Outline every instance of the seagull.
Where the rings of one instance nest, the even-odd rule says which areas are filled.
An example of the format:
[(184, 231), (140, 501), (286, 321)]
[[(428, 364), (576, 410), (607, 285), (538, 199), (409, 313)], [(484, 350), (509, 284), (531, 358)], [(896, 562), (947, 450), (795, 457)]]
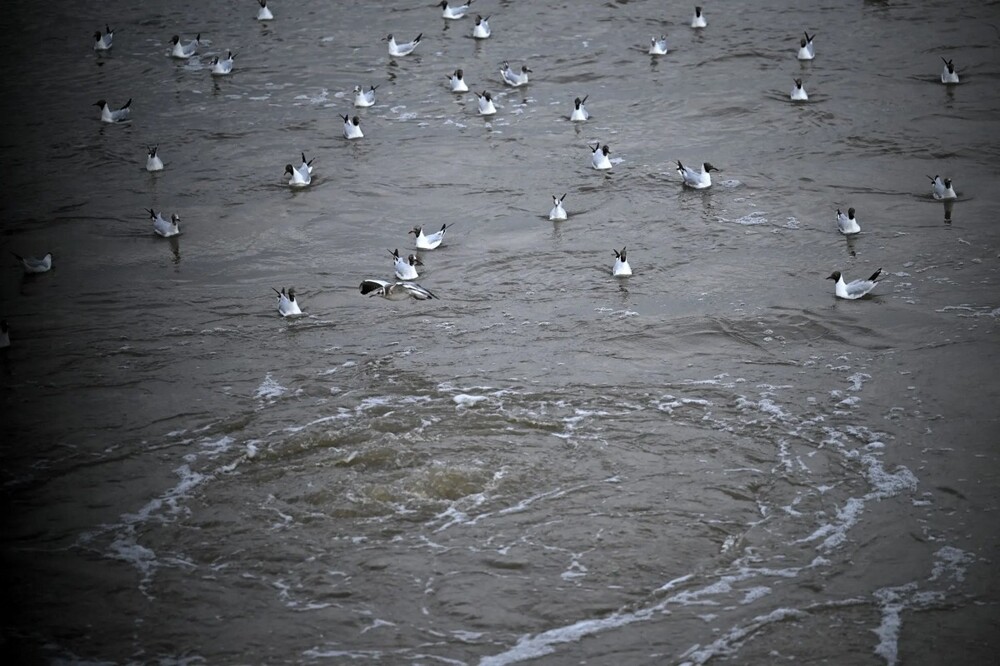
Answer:
[(845, 215), (838, 207), (837, 212), (837, 219), (839, 232), (845, 235), (851, 235), (860, 233), (861, 229), (855, 216), (855, 209), (851, 206)]
[(612, 273), (616, 277), (627, 277), (632, 275), (632, 270), (626, 258), (626, 249), (624, 246), (621, 251), (613, 250), (616, 258)]
[(278, 296), (278, 311), (281, 316), (285, 317), (301, 315), (302, 312), (297, 301), (296, 301), (294, 288), (289, 288), (286, 295), (285, 287), (279, 290), (272, 288)]
[(860, 298), (873, 290), (876, 285), (876, 281), (880, 274), (882, 269), (878, 268), (868, 280), (856, 280), (845, 284), (843, 277), (840, 271), (835, 271), (826, 279), (836, 280), (835, 289), (835, 295), (839, 298), (852, 300)]
[(378, 295), (390, 300), (402, 300), (408, 298), (413, 298), (417, 300), (437, 299), (433, 293), (417, 284), (410, 282), (388, 282), (376, 279), (365, 279), (360, 285), (360, 294), (372, 296)]
[(0, 320), (0, 349), (5, 349), (10, 347), (9, 328), (6, 320)]
[(273, 20), (274, 17), (272, 13), (267, 7), (267, 0), (258, 0), (260, 7), (256, 16), (256, 20), (261, 21)]
[(704, 189), (708, 188), (712, 185), (710, 171), (717, 171), (719, 170), (707, 162), (703, 163), (701, 172), (696, 171), (688, 167), (683, 166), (679, 160), (677, 171), (683, 177), (683, 185), (689, 187), (696, 189)]
[(951, 59), (945, 60), (942, 56), (942, 60), (945, 64), (941, 74), (941, 82), (945, 84), (955, 84), (959, 83), (959, 77)]
[(106, 51), (111, 49), (113, 45), (113, 40), (114, 32), (106, 23), (106, 31), (103, 36), (99, 30), (94, 32), (94, 37), (95, 41), (94, 46), (94, 51)]
[(424, 235), (423, 231), (421, 226), (416, 226), (407, 233), (415, 235), (415, 248), (423, 250), (432, 250), (437, 248), (442, 244), (446, 229), (453, 225), (443, 224), (439, 231), (429, 235)]
[(443, 11), (442, 15), (444, 19), (450, 19), (455, 20), (463, 18), (470, 9), (470, 6), (474, 0), (468, 0), (465, 4), (451, 8), (446, 0), (442, 0), (437, 6), (442, 7)]
[(109, 123), (115, 123), (127, 121), (130, 111), (130, 105), (133, 99), (129, 98), (129, 100), (120, 108), (116, 110), (112, 110), (104, 99), (97, 101), (94, 105), (101, 108), (101, 121)]
[(488, 23), (489, 16), (484, 18), (479, 15), (477, 15), (472, 37), (478, 39), (485, 39), (490, 37), (491, 33), (491, 29)]
[(340, 116), (344, 121), (344, 126), (343, 133), (345, 138), (350, 140), (363, 138), (364, 135), (360, 127), (360, 119), (356, 114), (352, 119), (347, 115), (342, 115)]
[(398, 279), (408, 281), (417, 279), (419, 277), (416, 268), (417, 265), (423, 265), (422, 261), (414, 254), (411, 254), (407, 257), (401, 257), (397, 249), (389, 252), (393, 255), (395, 275)]
[(300, 171), (304, 169), (307, 173), (311, 174), (313, 170), (312, 163), (316, 158), (315, 157), (307, 161), (304, 153), (305, 152), (301, 153), (302, 163), (299, 168)]
[(412, 42), (397, 44), (393, 35), (391, 33), (382, 41), (388, 41), (388, 48), (390, 56), (400, 57), (408, 55), (413, 52), (418, 45), (422, 36), (421, 32)]
[(375, 91), (378, 86), (373, 84), (368, 91), (364, 91), (362, 86), (356, 85), (354, 89), (354, 103), (355, 107), (369, 107), (375, 104)]
[(504, 82), (513, 87), (519, 87), (528, 83), (528, 73), (533, 72), (525, 65), (522, 66), (520, 72), (514, 72), (509, 66), (509, 62), (505, 61), (501, 64), (500, 71)]
[(563, 220), (567, 219), (567, 212), (563, 206), (563, 202), (567, 195), (565, 193), (562, 197), (552, 196), (553, 206), (549, 214), (549, 220)]
[(805, 32), (805, 37), (800, 40), (800, 48), (797, 55), (797, 60), (812, 60), (815, 56), (813, 41), (816, 35), (810, 36)]
[(453, 74), (448, 77), (450, 80), (450, 88), (451, 92), (468, 92), (469, 89), (463, 78), (464, 74), (462, 69), (458, 68)]
[(790, 99), (793, 101), (808, 101), (808, 96), (803, 86), (801, 79), (794, 79), (795, 85), (790, 94)]
[(611, 169), (612, 165), (608, 156), (611, 151), (608, 145), (601, 146), (599, 141), (595, 146), (591, 147), (593, 152), (592, 157), (592, 164), (594, 169), (604, 170)]
[(580, 122), (588, 120), (590, 116), (584, 105), (589, 96), (589, 95), (582, 98), (576, 97), (574, 101), (574, 109), (571, 114), (570, 120), (576, 122)]
[(200, 32), (195, 39), (185, 44), (181, 44), (179, 36), (175, 34), (171, 39), (172, 46), (171, 57), (182, 59), (187, 59), (191, 57), (195, 54), (200, 43)]
[(168, 221), (162, 217), (161, 213), (157, 212), (152, 209), (144, 209), (148, 211), (153, 222), (154, 232), (162, 237), (168, 237), (175, 236), (180, 234), (178, 223), (181, 218), (175, 213), (171, 214), (170, 220)]
[(707, 27), (707, 23), (705, 18), (702, 12), (702, 7), (696, 6), (694, 10), (694, 14), (691, 21), (691, 28), (703, 28)]
[(147, 155), (146, 170), (150, 172), (162, 170), (165, 166), (157, 153), (158, 145), (154, 145), (152, 146), (147, 146)]
[(21, 263), (25, 273), (43, 273), (49, 271), (52, 266), (52, 257), (51, 253), (47, 253), (44, 257), (40, 258), (32, 257), (24, 257), (12, 252), (11, 254)]
[(481, 115), (492, 115), (497, 112), (492, 100), (491, 94), (488, 91), (484, 90), (482, 94), (476, 93), (478, 99), (479, 113)]
[(932, 197), (939, 200), (944, 199), (956, 199), (957, 195), (952, 185), (952, 181), (949, 177), (942, 180), (937, 174), (933, 177), (927, 176), (932, 182)]
[(234, 63), (234, 57), (231, 51), (228, 51), (225, 60), (217, 56), (213, 58), (211, 62), (212, 66), (211, 74), (215, 76), (221, 76), (230, 74), (232, 71)]
[(668, 47), (667, 40), (665, 35), (661, 35), (658, 40), (654, 37), (650, 39), (650, 45), (648, 53), (651, 55), (664, 55), (668, 53)]
[(286, 164), (284, 174), (290, 175), (288, 182), (289, 187), (299, 188), (308, 186), (311, 182), (311, 168), (306, 161), (300, 167), (296, 168), (290, 164)]

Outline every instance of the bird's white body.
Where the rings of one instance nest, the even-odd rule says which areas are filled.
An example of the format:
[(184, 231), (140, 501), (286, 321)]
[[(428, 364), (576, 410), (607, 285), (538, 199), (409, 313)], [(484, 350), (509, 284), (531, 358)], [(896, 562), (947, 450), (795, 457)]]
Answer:
[(476, 93), (478, 100), (478, 111), (480, 115), (494, 115), (497, 111), (491, 97), (489, 91), (484, 91), (482, 94)]
[(570, 120), (574, 122), (582, 122), (588, 120), (590, 116), (584, 105), (589, 96), (589, 95), (582, 99), (578, 97), (574, 99), (574, 109), (571, 113)]
[(150, 172), (162, 170), (164, 167), (162, 160), (158, 154), (158, 146), (154, 145), (155, 146), (148, 146), (146, 170)]
[(409, 233), (415, 235), (415, 248), (423, 250), (434, 250), (442, 244), (446, 229), (451, 225), (443, 224), (439, 231), (429, 235), (425, 235), (421, 226), (414, 227)]
[(549, 216), (549, 220), (566, 220), (568, 216), (563, 204), (566, 195), (565, 193), (562, 197), (552, 196), (553, 203), (553, 207), (550, 211)]
[(469, 89), (464, 79), (464, 73), (462, 69), (457, 69), (449, 78), (451, 92), (461, 93), (462, 92), (468, 92)]
[(941, 74), (941, 82), (944, 84), (959, 84), (959, 76), (951, 60), (946, 60)]
[(681, 163), (677, 162), (678, 167), (677, 172), (682, 177), (684, 186), (696, 189), (705, 189), (711, 187), (712, 183), (710, 171), (717, 169), (709, 163), (703, 163), (702, 168), (700, 172), (685, 166)]
[(661, 35), (658, 39), (654, 37), (650, 39), (650, 45), (648, 53), (651, 55), (663, 55), (667, 54), (669, 50), (667, 40), (665, 35)]
[(278, 296), (278, 311), (281, 316), (285, 317), (301, 315), (302, 312), (295, 296), (295, 292), (293, 288), (288, 289), (287, 294), (284, 287), (279, 291), (272, 288)]
[(936, 199), (940, 200), (947, 199), (956, 199), (957, 195), (954, 189), (950, 178), (942, 179), (937, 175), (932, 178), (928, 176), (932, 182), (932, 196)]
[(171, 40), (172, 45), (171, 57), (179, 59), (188, 59), (195, 55), (200, 44), (200, 33), (195, 39), (185, 44), (180, 43), (179, 36), (174, 35)]
[(608, 145), (601, 146), (598, 141), (598, 144), (591, 148), (593, 152), (592, 155), (592, 165), (594, 169), (603, 170), (611, 169), (612, 165), (609, 157), (608, 157), (611, 151)]
[(95, 31), (94, 36), (95, 41), (94, 46), (94, 51), (106, 51), (111, 49), (113, 45), (113, 41), (114, 31), (110, 29), (110, 27), (106, 25), (106, 32), (102, 35), (99, 31)]
[(354, 91), (354, 106), (362, 108), (369, 107), (375, 104), (375, 91), (378, 86), (372, 85), (368, 91), (363, 90), (362, 86), (355, 86)]
[(229, 51), (226, 58), (217, 57), (213, 58), (211, 73), (214, 76), (223, 76), (228, 75), (232, 72), (234, 63), (234, 57), (231, 51)]
[(169, 221), (162, 217), (161, 213), (157, 212), (152, 209), (147, 209), (153, 222), (154, 233), (162, 237), (170, 237), (180, 234), (178, 222), (180, 221), (180, 217), (175, 213), (171, 215)]
[(455, 6), (449, 4), (446, 0), (442, 0), (442, 2), (437, 5), (443, 8), (442, 16), (444, 19), (455, 20), (463, 18), (469, 11), (473, 0), (470, 0), (464, 4)]
[(800, 60), (805, 61), (814, 59), (815, 55), (815, 51), (813, 41), (815, 37), (815, 33), (811, 38), (806, 31), (804, 38), (800, 42), (800, 47), (797, 54), (797, 59)]
[(94, 104), (101, 107), (101, 121), (108, 123), (117, 123), (127, 121), (130, 113), (130, 106), (132, 99), (130, 98), (123, 107), (113, 111), (109, 106), (106, 101), (101, 100)]
[(12, 253), (15, 258), (20, 262), (25, 273), (43, 273), (49, 271), (52, 266), (52, 257), (51, 253), (47, 253), (44, 257), (40, 258), (32, 257), (25, 257)]
[(300, 188), (308, 186), (311, 182), (311, 168), (307, 163), (303, 163), (300, 167), (296, 168), (290, 164), (286, 165), (285, 174), (289, 175), (288, 186), (295, 188)]
[(855, 209), (851, 206), (846, 214), (837, 209), (837, 216), (838, 230), (845, 235), (850, 235), (860, 233), (861, 229), (859, 224), (855, 216)]
[(476, 22), (474, 26), (472, 36), (477, 39), (488, 39), (491, 35), (491, 29), (488, 22), (489, 17), (484, 18), (477, 15)]
[(525, 65), (522, 66), (520, 71), (516, 72), (511, 69), (508, 62), (504, 61), (501, 65), (500, 69), (501, 77), (506, 84), (516, 88), (527, 84), (529, 79), (528, 74), (531, 70)]
[(375, 279), (366, 279), (360, 285), (360, 294), (372, 296), (378, 295), (389, 300), (403, 300), (409, 298), (420, 300), (425, 300), (437, 298), (433, 293), (417, 284), (410, 282), (391, 282)]
[(616, 258), (612, 271), (613, 276), (618, 277), (627, 277), (632, 275), (632, 270), (628, 262), (626, 255), (626, 249), (624, 246), (621, 251), (613, 250)]
[(808, 101), (808, 96), (803, 86), (801, 79), (795, 79), (795, 85), (791, 91), (790, 98), (793, 101)]
[(876, 281), (880, 274), (881, 267), (868, 280), (856, 280), (846, 284), (840, 271), (836, 271), (826, 279), (835, 280), (835, 294), (837, 298), (852, 300), (858, 299), (872, 291), (876, 285)]
[(389, 34), (386, 39), (388, 42), (388, 49), (390, 56), (401, 57), (411, 54), (418, 45), (423, 33), (420, 33), (413, 41), (401, 44), (397, 43), (393, 35)]
[(398, 249), (392, 252), (394, 263), (394, 275), (400, 280), (404, 280), (409, 281), (417, 279), (419, 277), (416, 265), (422, 265), (422, 263), (414, 253), (406, 257), (400, 257)]
[(701, 28), (707, 27), (707, 22), (702, 12), (702, 8), (696, 5), (694, 14), (691, 21), (691, 27), (696, 29)]
[(273, 20), (274, 16), (270, 10), (267, 6), (267, 0), (258, 0), (260, 7), (257, 13), (256, 20), (260, 21), (264, 21)]
[(345, 115), (340, 117), (342, 117), (344, 121), (343, 132), (344, 137), (349, 140), (364, 138), (364, 134), (360, 127), (360, 119), (357, 115), (352, 118)]

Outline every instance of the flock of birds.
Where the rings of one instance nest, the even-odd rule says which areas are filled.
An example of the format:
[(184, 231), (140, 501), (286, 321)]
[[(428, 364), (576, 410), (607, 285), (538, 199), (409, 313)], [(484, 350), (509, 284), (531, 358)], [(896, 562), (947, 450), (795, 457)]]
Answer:
[[(411, 298), (420, 300), (437, 299), (432, 292), (414, 282), (419, 276), (417, 267), (424, 264), (414, 253), (403, 257), (397, 249), (392, 251), (395, 280), (367, 279), (360, 284), (361, 294), (395, 300)], [(869, 279), (846, 282), (840, 271), (836, 271), (827, 278), (835, 281), (835, 296), (844, 299), (858, 299), (872, 291), (881, 272), (881, 267)], [(684, 187), (701, 190), (712, 186), (711, 172), (719, 170), (707, 161), (695, 170), (677, 161), (677, 171)], [(312, 163), (302, 152), (300, 165), (286, 164), (284, 173), (289, 187), (302, 188), (311, 185)], [(155, 234), (168, 238), (180, 234), (179, 217), (175, 212), (167, 218), (153, 208), (148, 210)], [(433, 250), (441, 246), (449, 225), (444, 223), (438, 232), (426, 234), (420, 225), (408, 232), (414, 236), (416, 250)], [(526, 64), (514, 69), (506, 60), (500, 66), (500, 78), (504, 84), (515, 88), (527, 85), (532, 71)], [(170, 39), (172, 58), (186, 60), (196, 55), (202, 43), (200, 33), (185, 44), (177, 34)], [(115, 110), (103, 98), (97, 102), (103, 123), (128, 122), (132, 98)], [(303, 315), (293, 288), (276, 290), (279, 313), (285, 317)], [(404, 57), (413, 53), (420, 45), (423, 32), (408, 42), (399, 42), (391, 32), (382, 41), (387, 42), (390, 57)], [(43, 273), (52, 268), (52, 254), (37, 258), (14, 254), (26, 274)], [(951, 179), (930, 175), (932, 198), (948, 201), (958, 198)], [(862, 231), (852, 206), (845, 214), (837, 208), (837, 229), (848, 237)], [(590, 146), (592, 167), (597, 170), (612, 169), (610, 146), (598, 143)], [(442, 18), (459, 21), (469, 15), (474, 0), (457, 5), (441, 0)], [(215, 56), (210, 60), (212, 76), (228, 76), (233, 72), (235, 55), (228, 50), (226, 57)], [(359, 115), (342, 115), (344, 139), (353, 140), (364, 138)], [(375, 105), (377, 85), (371, 85), (368, 90), (355, 85), (353, 101), (355, 107), (363, 108)], [(627, 277), (633, 274), (627, 258), (627, 247), (614, 251), (613, 277)], [(816, 56), (814, 37), (805, 32), (796, 55), (798, 60), (811, 62)], [(95, 31), (93, 49), (98, 52), (111, 50), (115, 32), (105, 24), (105, 32)], [(486, 89), (476, 93), (479, 115), (490, 116), (497, 112), (491, 93)], [(489, 39), (492, 34), (488, 16), (476, 15), (472, 33), (474, 39)], [(447, 76), (452, 93), (469, 92), (463, 71), (460, 67)], [(952, 85), (960, 83), (953, 61), (942, 58), (944, 65), (940, 76), (941, 84)], [(156, 145), (147, 146), (146, 170), (153, 172), (165, 168)], [(655, 56), (665, 55), (670, 51), (666, 35), (651, 37), (648, 53)], [(586, 97), (576, 98), (569, 119), (573, 122), (587, 122)], [(563, 196), (554, 196), (549, 219), (555, 221), (568, 219)], [(807, 102), (809, 98), (801, 79), (795, 79), (789, 98), (795, 102)], [(701, 7), (695, 7), (690, 23), (692, 29), (707, 28), (707, 20)], [(256, 0), (259, 5), (256, 20), (269, 22), (275, 18), (265, 0)], [(7, 322), (0, 319), (0, 348), (10, 347)]]

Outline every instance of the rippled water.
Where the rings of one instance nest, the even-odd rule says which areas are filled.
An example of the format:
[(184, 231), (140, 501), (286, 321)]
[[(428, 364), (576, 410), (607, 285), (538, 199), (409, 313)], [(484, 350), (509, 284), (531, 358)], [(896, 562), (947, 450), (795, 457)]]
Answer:
[[(889, 2), (709, 4), (707, 30), (688, 29), (691, 8), (654, 2), (521, 3), (479, 0), (473, 9), (491, 17), (492, 39), (473, 41), (471, 19), (446, 23), (431, 2), (272, 3), (274, 22), (255, 22), (256, 2), (234, 3), (8, 4), (8, 82), (3, 99), (3, 250), (56, 257), (51, 273), (27, 278), (9, 258), (0, 283), (0, 313), (12, 328), (2, 381), (5, 593), (4, 649), (20, 662), (505, 664), (518, 663), (992, 663), (997, 650), (998, 347), (998, 12), (995, 6)], [(441, 249), (424, 253), (420, 282), (441, 300), (392, 302), (360, 296), (360, 279), (392, 277), (388, 250), (412, 248), (411, 226), (453, 224)], [(827, 274), (866, 277), (880, 266), (884, 276), (871, 299), (836, 302)], [(474, 90), (492, 90), (500, 113), (479, 118), (474, 96), (449, 93), (447, 75), (459, 66)], [(720, 167), (708, 191), (682, 191), (672, 161)], [(290, 192), (281, 171), (303, 151), (316, 159), (312, 187)], [(182, 235), (170, 242), (152, 235), (145, 207), (180, 213)], [(307, 317), (280, 319), (272, 287), (295, 286)], [(93, 102), (131, 99), (131, 123), (103, 125)], [(204, 39), (202, 56), (186, 63), (167, 58), (169, 37)], [(931, 174), (953, 177), (960, 199), (947, 209), (928, 195)], [(533, 69), (530, 85), (514, 90), (498, 82), (499, 61)], [(864, 232), (849, 241), (836, 232), (835, 209), (855, 206)], [(424, 38), (414, 56), (392, 60), (378, 38)], [(237, 53), (234, 75), (212, 81), (207, 59), (230, 49)], [(112, 52), (95, 56), (88, 36), (106, 22), (117, 31)], [(587, 144), (609, 143), (615, 164), (610, 173), (593, 171)], [(817, 60), (801, 65), (794, 57), (801, 31), (816, 32)], [(628, 246), (633, 278), (612, 279), (613, 248)], [(366, 138), (347, 143), (338, 115), (358, 112)], [(376, 106), (354, 111), (351, 89), (378, 84)], [(954, 59), (964, 83), (940, 85), (941, 56)], [(592, 120), (568, 123), (573, 97), (587, 95)], [(166, 170), (145, 172), (145, 145), (159, 143)], [(551, 195), (565, 193), (569, 220), (549, 222)], [(672, 52), (648, 56), (649, 37), (666, 32)], [(802, 106), (786, 99), (799, 76), (812, 99)]]

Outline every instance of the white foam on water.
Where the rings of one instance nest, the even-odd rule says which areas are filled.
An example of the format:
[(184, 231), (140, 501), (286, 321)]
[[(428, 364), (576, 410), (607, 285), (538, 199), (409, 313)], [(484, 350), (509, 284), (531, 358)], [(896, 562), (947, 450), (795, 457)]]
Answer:
[(487, 396), (480, 396), (461, 393), (463, 394), (454, 395), (452, 399), (456, 404), (458, 408), (468, 408), (474, 406), (480, 402), (488, 400)]
[(810, 615), (803, 611), (791, 608), (779, 608), (767, 614), (754, 617), (747, 625), (731, 629), (718, 639), (706, 646), (694, 645), (680, 656), (686, 661), (681, 662), (681, 666), (699, 666), (716, 657), (731, 655), (745, 642), (763, 628), (771, 624), (793, 619), (804, 619)]
[(934, 553), (935, 561), (929, 581), (934, 581), (944, 577), (949, 577), (958, 582), (964, 581), (967, 568), (975, 559), (971, 553), (952, 546), (945, 546)]

